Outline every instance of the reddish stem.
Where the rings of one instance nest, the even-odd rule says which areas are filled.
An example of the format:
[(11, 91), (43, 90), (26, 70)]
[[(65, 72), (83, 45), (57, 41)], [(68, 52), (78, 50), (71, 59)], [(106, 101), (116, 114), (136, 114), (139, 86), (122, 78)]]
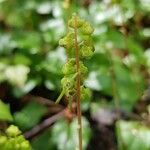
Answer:
[(77, 101), (76, 99), (77, 103), (77, 108), (78, 124), (78, 134), (79, 146), (79, 150), (82, 150), (82, 122), (81, 118), (82, 114), (81, 113), (80, 94), (80, 81), (81, 83), (80, 78), (80, 73), (79, 58), (79, 50), (77, 38), (77, 18), (75, 15), (75, 30), (74, 28), (75, 34), (75, 44), (74, 42), (75, 46), (75, 50), (76, 64), (76, 73), (77, 71), (76, 83), (77, 93), (76, 91)]

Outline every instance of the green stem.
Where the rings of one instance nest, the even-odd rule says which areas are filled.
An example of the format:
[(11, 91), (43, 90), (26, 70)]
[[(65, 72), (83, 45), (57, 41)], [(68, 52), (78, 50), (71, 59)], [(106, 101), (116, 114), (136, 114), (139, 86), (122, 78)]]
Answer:
[(65, 93), (65, 89), (63, 89), (56, 101), (55, 103), (58, 104), (64, 95)]

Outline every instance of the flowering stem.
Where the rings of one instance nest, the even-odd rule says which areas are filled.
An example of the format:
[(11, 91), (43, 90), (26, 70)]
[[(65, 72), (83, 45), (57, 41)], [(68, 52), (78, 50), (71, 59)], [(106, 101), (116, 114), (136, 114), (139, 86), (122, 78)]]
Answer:
[(76, 70), (77, 74), (76, 81), (76, 86), (77, 90), (76, 95), (77, 109), (78, 125), (78, 134), (79, 146), (79, 150), (82, 150), (82, 125), (81, 114), (82, 116), (81, 112), (80, 99), (80, 94), (81, 96), (80, 91), (80, 81), (81, 83), (80, 78), (80, 73), (79, 58), (79, 50), (77, 38), (77, 16), (75, 16), (75, 29), (74, 27), (75, 35), (75, 44), (74, 42), (75, 47), (75, 51), (76, 63)]

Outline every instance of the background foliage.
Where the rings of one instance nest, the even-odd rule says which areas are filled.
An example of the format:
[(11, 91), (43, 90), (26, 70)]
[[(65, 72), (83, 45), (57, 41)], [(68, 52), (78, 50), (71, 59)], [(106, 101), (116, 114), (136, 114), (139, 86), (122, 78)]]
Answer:
[[(66, 55), (63, 48), (58, 47), (58, 41), (66, 32), (67, 17), (76, 9), (81, 17), (90, 21), (95, 29), (93, 39), (95, 47), (95, 53), (91, 60), (85, 62), (89, 68), (89, 73), (85, 82), (86, 86), (90, 88), (93, 94), (90, 100), (86, 100), (82, 102), (83, 117), (85, 121), (84, 145), (87, 149), (94, 148), (93, 139), (98, 143), (100, 139), (105, 139), (105, 137), (95, 136), (95, 127), (100, 135), (103, 130), (103, 126), (107, 129), (111, 128), (110, 132), (114, 135), (113, 142), (115, 146), (107, 147), (104, 142), (99, 147), (107, 150), (111, 147), (116, 148), (115, 139), (117, 139), (118, 150), (133, 150), (140, 146), (142, 150), (148, 150), (150, 147), (149, 143), (150, 139), (150, 129), (145, 125), (150, 125), (150, 118), (149, 105), (150, 99), (149, 92), (150, 54), (149, 40), (150, 36), (150, 2), (147, 0), (90, 0), (78, 1), (77, 6), (73, 0), (68, 3), (70, 1), (50, 0), (0, 0), (0, 97), (4, 102), (0, 101), (0, 118), (3, 130), (6, 122), (17, 125), (23, 132), (30, 130), (38, 124), (42, 122), (47, 118), (52, 116), (59, 112), (60, 108), (53, 104), (47, 105), (42, 97), (50, 99), (48, 104), (54, 102), (61, 91), (60, 82), (62, 75), (61, 69), (66, 60)], [(76, 140), (74, 138), (75, 133), (74, 126), (74, 121), (68, 124), (68, 119), (66, 116), (65, 120), (58, 120), (55, 124), (33, 138), (30, 137), (33, 148), (37, 150), (65, 149), (62, 147), (67, 141), (67, 150), (74, 150)], [(119, 119), (116, 112), (119, 108), (120, 115)], [(115, 131), (115, 120), (118, 120), (116, 127), (116, 134)], [(128, 143), (137, 137), (132, 144)], [(129, 121), (119, 121), (121, 118)], [(134, 131), (125, 133), (125, 130)], [(66, 106), (66, 102), (64, 102), (62, 107)], [(147, 140), (138, 140), (147, 138)], [(93, 121), (97, 122), (96, 126)], [(97, 126), (101, 126), (100, 130)]]

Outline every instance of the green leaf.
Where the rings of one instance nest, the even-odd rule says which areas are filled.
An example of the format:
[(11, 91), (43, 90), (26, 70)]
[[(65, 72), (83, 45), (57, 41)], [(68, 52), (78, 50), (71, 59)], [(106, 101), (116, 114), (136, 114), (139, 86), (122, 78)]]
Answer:
[(116, 84), (117, 92), (119, 96), (120, 103), (122, 108), (127, 110), (130, 111), (142, 95), (142, 93), (144, 90), (144, 80), (142, 78), (142, 74), (141, 76), (140, 72), (137, 74), (133, 73), (133, 71), (126, 68), (122, 65), (116, 63), (114, 68), (116, 81), (115, 80)]
[(125, 38), (122, 33), (116, 30), (112, 30), (112, 29), (108, 31), (107, 34), (107, 43), (108, 41), (112, 42), (113, 46), (116, 48), (124, 49), (125, 47)]
[(20, 53), (19, 55), (19, 53), (13, 56), (15, 57), (13, 58), (14, 64), (18, 64), (29, 65), (31, 64), (31, 60), (26, 56), (25, 55)]
[(119, 150), (149, 150), (150, 148), (150, 128), (147, 127), (143, 125), (139, 122), (133, 121), (118, 121), (116, 125), (117, 137), (118, 143), (119, 147), (118, 145)]
[(34, 150), (42, 150), (40, 149), (47, 150), (56, 150), (56, 147), (52, 141), (53, 137), (52, 138), (51, 133), (49, 129), (47, 130), (32, 140), (31, 143)]
[[(75, 120), (70, 123), (70, 124), (64, 120), (60, 120), (56, 123), (55, 124), (53, 127), (52, 132), (53, 141), (57, 146), (58, 150), (74, 150), (77, 148), (78, 142), (77, 127), (78, 127), (76, 118)], [(86, 119), (84, 118), (82, 118), (82, 128), (86, 130), (83, 130), (83, 149), (85, 150), (85, 149), (90, 138), (90, 130), (89, 125)]]
[(145, 60), (143, 51), (144, 51), (142, 47), (138, 41), (136, 41), (133, 37), (129, 37), (127, 41), (127, 43), (130, 54), (133, 54), (136, 58), (136, 62), (137, 60), (138, 64), (144, 64), (145, 62)]
[(13, 37), (15, 41), (18, 48), (23, 49), (28, 49), (30, 53), (34, 53), (32, 54), (38, 53), (42, 45), (42, 40), (41, 35), (37, 32), (16, 32), (18, 33), (14, 34), (14, 37)]
[(10, 112), (10, 108), (9, 105), (8, 105), (4, 103), (0, 100), (0, 120), (11, 121), (13, 120), (13, 118)]
[(14, 119), (16, 124), (23, 130), (29, 129), (30, 128), (37, 124), (45, 113), (46, 113), (46, 108), (44, 106), (34, 102), (32, 102), (30, 103), (21, 110), (21, 111), (14, 114)]
[(28, 93), (34, 88), (37, 86), (40, 81), (38, 81), (40, 80), (35, 78), (33, 79), (29, 78), (31, 79), (27, 81), (24, 86), (20, 87), (15, 87), (13, 88), (13, 92), (14, 96), (18, 98)]

